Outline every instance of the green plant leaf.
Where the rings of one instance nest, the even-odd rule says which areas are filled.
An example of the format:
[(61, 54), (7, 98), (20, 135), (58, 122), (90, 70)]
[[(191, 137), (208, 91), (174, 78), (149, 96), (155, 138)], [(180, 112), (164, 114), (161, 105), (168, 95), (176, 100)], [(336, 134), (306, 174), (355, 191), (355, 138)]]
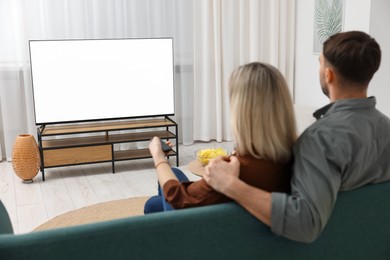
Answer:
[(316, 0), (315, 5), (315, 21), (314, 23), (316, 35), (320, 44), (324, 44), (322, 43), (331, 36), (337, 33), (342, 31), (343, 9), (343, 5), (342, 0)]

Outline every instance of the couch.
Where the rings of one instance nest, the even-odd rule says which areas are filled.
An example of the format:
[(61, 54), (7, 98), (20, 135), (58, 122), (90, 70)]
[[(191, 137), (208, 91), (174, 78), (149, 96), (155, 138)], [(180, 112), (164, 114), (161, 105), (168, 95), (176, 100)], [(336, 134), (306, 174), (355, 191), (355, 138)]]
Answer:
[(12, 226), (4, 206), (0, 202), (0, 259), (69, 259), (73, 260), (80, 259), (333, 259), (390, 259), (390, 182), (380, 184), (370, 185), (348, 192), (340, 192), (332, 215), (325, 229), (315, 241), (309, 244), (292, 241), (285, 238), (274, 235), (269, 228), (257, 220), (235, 203), (228, 203), (147, 215), (71, 227), (40, 231), (16, 235), (12, 233)]

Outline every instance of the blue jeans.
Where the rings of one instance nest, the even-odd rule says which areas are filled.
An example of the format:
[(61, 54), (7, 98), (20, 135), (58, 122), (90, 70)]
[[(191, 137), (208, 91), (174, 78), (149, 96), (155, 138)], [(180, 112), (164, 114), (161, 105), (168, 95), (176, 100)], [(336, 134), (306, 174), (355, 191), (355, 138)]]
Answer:
[[(158, 185), (158, 195), (153, 196), (147, 200), (144, 206), (144, 214), (147, 214), (157, 212), (165, 211), (174, 210), (169, 203), (166, 202), (161, 188), (159, 184)], [(173, 173), (174, 173), (180, 182), (189, 181), (189, 180), (185, 174), (180, 170), (176, 168), (172, 168)]]

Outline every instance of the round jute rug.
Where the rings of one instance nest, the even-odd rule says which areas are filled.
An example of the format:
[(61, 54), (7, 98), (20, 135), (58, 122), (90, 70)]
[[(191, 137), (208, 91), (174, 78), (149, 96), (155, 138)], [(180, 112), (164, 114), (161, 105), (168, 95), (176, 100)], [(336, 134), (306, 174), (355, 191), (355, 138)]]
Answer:
[(150, 197), (135, 197), (137, 198), (132, 198), (117, 200), (96, 204), (71, 211), (60, 215), (53, 218), (37, 227), (33, 231), (43, 230), (56, 228), (72, 226), (90, 223), (110, 220), (129, 217), (129, 216), (133, 216), (144, 215), (143, 211), (145, 202)]

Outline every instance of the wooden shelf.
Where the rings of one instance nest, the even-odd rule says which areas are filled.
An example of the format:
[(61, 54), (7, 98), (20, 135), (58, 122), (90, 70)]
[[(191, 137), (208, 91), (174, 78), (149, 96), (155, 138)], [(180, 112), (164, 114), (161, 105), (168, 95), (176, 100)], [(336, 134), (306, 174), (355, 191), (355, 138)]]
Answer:
[(177, 124), (173, 121), (169, 119), (148, 119), (146, 120), (123, 121), (119, 122), (102, 122), (86, 124), (70, 125), (51, 126), (45, 127), (42, 131), (42, 136), (61, 135), (82, 133), (99, 132), (107, 132), (105, 131), (140, 129), (152, 128), (161, 127), (167, 127), (176, 126)]
[(43, 180), (45, 180), (44, 171), (45, 168), (58, 167), (90, 163), (112, 162), (112, 170), (115, 174), (115, 161), (129, 160), (151, 158), (150, 149), (137, 149), (121, 151), (114, 151), (114, 145), (122, 143), (145, 142), (149, 142), (152, 137), (157, 136), (162, 139), (170, 139), (176, 141), (176, 149), (171, 150), (167, 157), (176, 156), (176, 163), (179, 167), (179, 162), (177, 132), (177, 124), (167, 116), (165, 118), (158, 118), (128, 121), (110, 122), (99, 122), (83, 124), (48, 126), (38, 128), (38, 142), (41, 158), (41, 169)]
[(82, 137), (68, 138), (45, 140), (42, 141), (42, 149), (49, 149), (53, 148), (55, 149), (69, 147), (73, 147), (97, 145), (119, 143), (133, 142), (142, 141), (147, 141), (156, 136), (162, 139), (172, 139), (176, 138), (174, 134), (168, 131), (149, 131), (151, 132), (132, 133), (118, 134), (110, 135), (88, 136)]
[[(116, 161), (125, 160), (139, 159), (150, 158), (151, 156), (149, 149), (139, 149), (137, 150), (133, 150), (115, 151), (114, 153), (114, 157)], [(176, 151), (172, 150), (168, 153), (168, 156), (174, 156), (176, 155)]]

